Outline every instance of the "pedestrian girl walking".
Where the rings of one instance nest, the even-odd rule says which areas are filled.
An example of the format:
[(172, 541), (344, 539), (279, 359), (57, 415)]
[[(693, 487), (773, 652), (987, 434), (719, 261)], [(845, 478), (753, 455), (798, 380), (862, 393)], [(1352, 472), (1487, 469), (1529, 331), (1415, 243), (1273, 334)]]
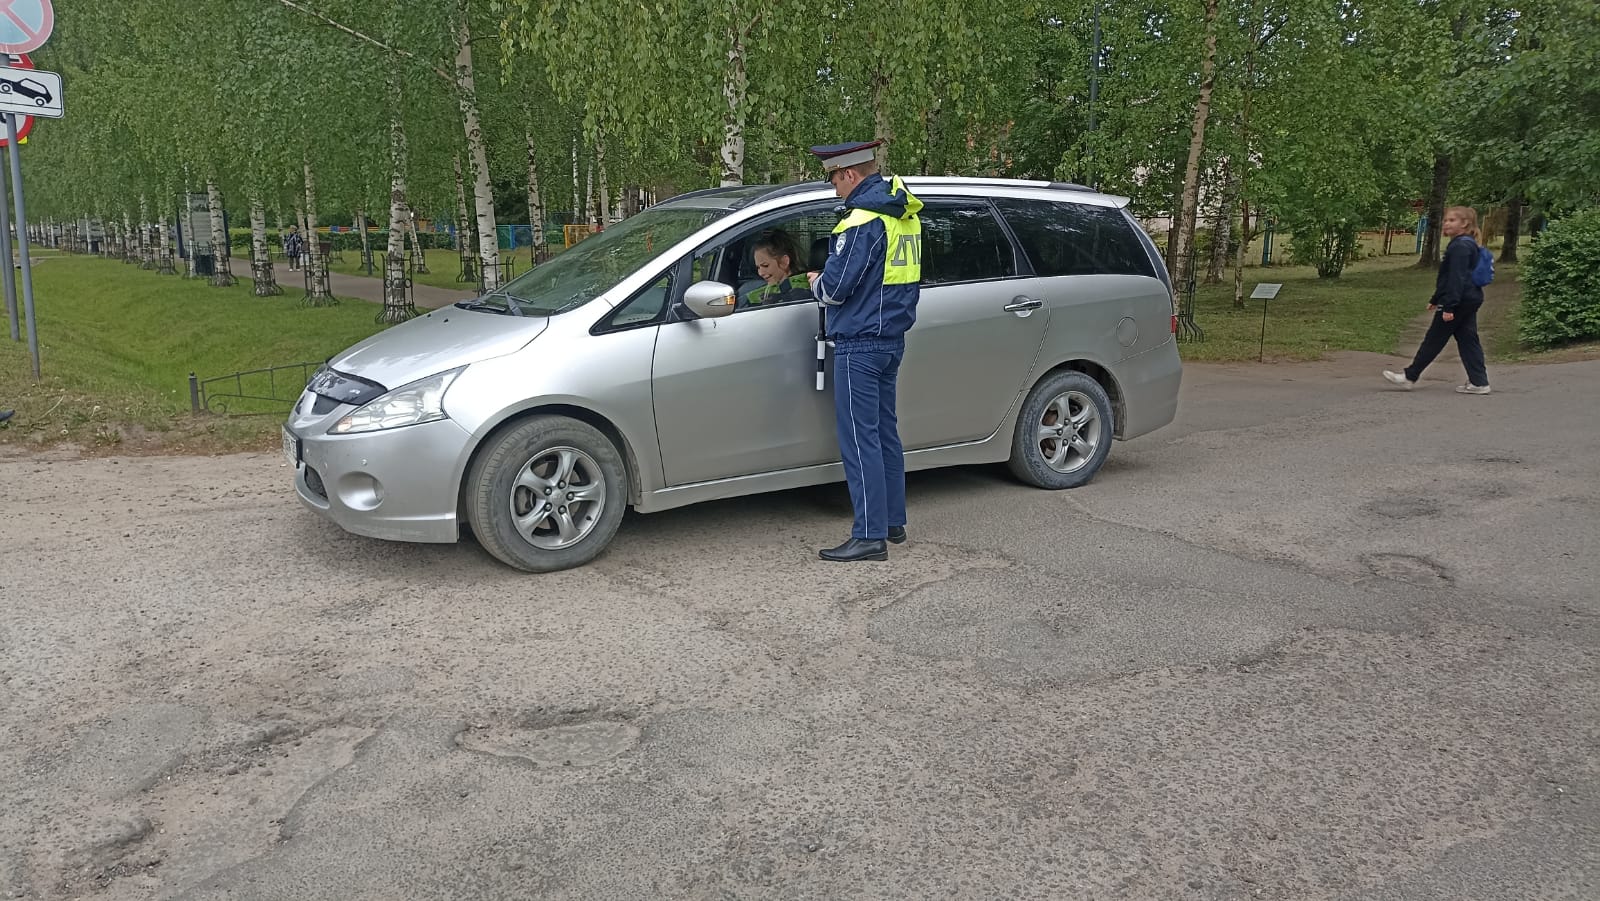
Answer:
[(1449, 241), (1438, 271), (1435, 291), (1427, 308), (1435, 314), (1411, 365), (1401, 372), (1384, 371), (1383, 376), (1394, 385), (1410, 390), (1452, 337), (1456, 340), (1460, 357), (1467, 374), (1467, 383), (1455, 388), (1458, 393), (1480, 395), (1491, 394), (1483, 349), (1477, 330), (1477, 318), (1484, 299), (1482, 287), (1488, 280), (1476, 275), (1483, 252), (1476, 210), (1457, 206), (1446, 209), (1441, 230)]

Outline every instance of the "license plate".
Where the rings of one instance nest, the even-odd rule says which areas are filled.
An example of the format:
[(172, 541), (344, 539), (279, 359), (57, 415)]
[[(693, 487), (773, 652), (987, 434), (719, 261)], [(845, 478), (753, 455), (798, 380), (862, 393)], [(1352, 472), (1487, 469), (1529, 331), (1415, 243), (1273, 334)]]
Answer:
[(292, 467), (298, 467), (301, 458), (300, 453), (300, 440), (285, 427), (282, 435), (284, 455), (287, 463)]

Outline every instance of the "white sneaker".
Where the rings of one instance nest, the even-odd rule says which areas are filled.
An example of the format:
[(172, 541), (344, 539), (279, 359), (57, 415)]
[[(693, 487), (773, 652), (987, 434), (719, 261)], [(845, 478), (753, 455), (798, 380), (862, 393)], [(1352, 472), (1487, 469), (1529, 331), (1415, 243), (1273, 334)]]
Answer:
[(1385, 379), (1405, 390), (1410, 390), (1415, 387), (1416, 383), (1406, 378), (1404, 374), (1386, 370), (1382, 374)]
[(1459, 385), (1455, 389), (1456, 393), (1475, 395), (1487, 395), (1491, 393), (1491, 389), (1489, 385), (1478, 386), (1469, 384)]

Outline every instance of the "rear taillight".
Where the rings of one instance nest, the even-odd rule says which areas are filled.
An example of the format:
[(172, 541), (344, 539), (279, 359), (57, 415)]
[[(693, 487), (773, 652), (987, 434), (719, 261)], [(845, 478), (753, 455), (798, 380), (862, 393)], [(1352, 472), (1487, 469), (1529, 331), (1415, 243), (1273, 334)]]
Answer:
[(1174, 313), (1171, 318), (1171, 334), (1176, 335), (1178, 334), (1178, 316)]

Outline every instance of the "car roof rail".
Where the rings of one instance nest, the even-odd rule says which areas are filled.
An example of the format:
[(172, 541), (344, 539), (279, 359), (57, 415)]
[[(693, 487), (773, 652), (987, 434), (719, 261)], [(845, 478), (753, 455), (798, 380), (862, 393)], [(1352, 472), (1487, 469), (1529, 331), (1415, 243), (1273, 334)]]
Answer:
[[(913, 185), (960, 185), (978, 187), (1012, 188), (1019, 187), (1038, 188), (1091, 194), (1126, 203), (1126, 199), (1104, 193), (1085, 185), (1069, 182), (990, 177), (950, 176), (902, 176), (906, 182)], [(730, 204), (730, 209), (738, 209), (760, 202), (797, 194), (831, 189), (826, 181), (815, 180), (772, 186), (767, 190), (741, 197)], [(759, 187), (754, 184), (700, 189), (680, 194), (662, 201), (657, 206), (688, 198), (742, 192)]]
[(831, 186), (827, 182), (816, 180), (774, 186), (771, 190), (751, 198), (739, 205), (743, 206), (747, 204), (815, 190), (831, 190)]
[(685, 199), (741, 191), (747, 186), (720, 186), (694, 190), (677, 194), (658, 202), (655, 206), (661, 206)]
[(953, 176), (903, 176), (908, 183), (929, 184), (960, 184), (978, 186), (1011, 187), (1019, 186), (1060, 190), (1067, 190), (1091, 193), (1101, 193), (1092, 188), (1078, 183), (1014, 178)]

